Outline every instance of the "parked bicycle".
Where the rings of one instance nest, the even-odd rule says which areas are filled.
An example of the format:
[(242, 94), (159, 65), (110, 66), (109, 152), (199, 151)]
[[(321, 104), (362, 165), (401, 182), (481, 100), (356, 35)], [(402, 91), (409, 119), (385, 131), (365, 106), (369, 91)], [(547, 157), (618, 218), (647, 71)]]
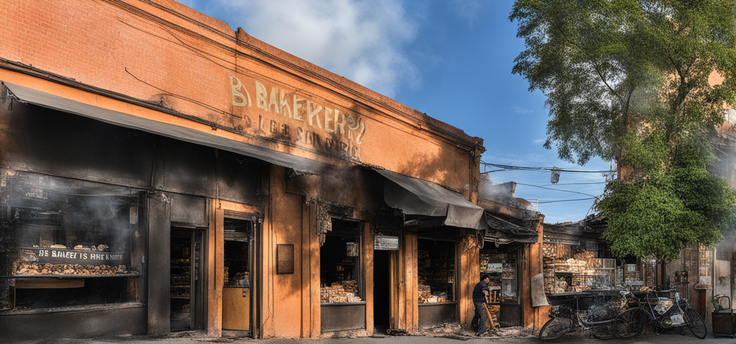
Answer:
[(622, 292), (615, 294), (603, 293), (575, 295), (563, 301), (558, 305), (553, 306), (550, 312), (551, 319), (543, 326), (539, 333), (539, 340), (548, 341), (559, 339), (568, 333), (582, 330), (591, 332), (594, 337), (601, 339), (613, 338), (615, 334), (614, 327), (617, 316), (626, 310), (628, 302), (631, 296), (629, 292)]
[[(673, 289), (666, 290), (642, 292), (637, 299), (637, 305), (623, 312), (615, 318), (614, 333), (619, 338), (631, 338), (641, 334), (647, 326), (653, 326), (657, 336), (661, 331), (688, 327), (692, 334), (701, 340), (707, 336), (707, 330), (705, 322), (700, 314), (690, 306), (688, 300), (680, 297), (679, 291)], [(662, 295), (670, 295), (674, 293), (673, 298)]]

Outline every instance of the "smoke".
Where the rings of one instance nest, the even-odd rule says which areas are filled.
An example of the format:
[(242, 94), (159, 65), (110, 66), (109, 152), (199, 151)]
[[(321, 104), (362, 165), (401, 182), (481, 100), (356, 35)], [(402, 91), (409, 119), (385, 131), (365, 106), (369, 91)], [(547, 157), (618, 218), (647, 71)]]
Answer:
[(24, 173), (13, 177), (8, 183), (12, 190), (9, 205), (15, 209), (14, 215), (22, 229), (19, 234), (20, 245), (24, 247), (51, 245), (63, 245), (68, 249), (73, 249), (77, 244), (89, 248), (101, 246), (106, 250), (125, 253), (130, 249), (131, 229), (131, 207), (138, 207), (138, 198), (125, 189), (95, 185), (96, 184)]

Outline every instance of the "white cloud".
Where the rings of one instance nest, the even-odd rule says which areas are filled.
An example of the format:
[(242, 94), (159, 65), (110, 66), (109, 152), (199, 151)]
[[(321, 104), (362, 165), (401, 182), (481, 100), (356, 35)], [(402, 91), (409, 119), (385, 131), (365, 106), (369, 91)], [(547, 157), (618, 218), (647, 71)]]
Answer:
[(516, 105), (512, 106), (512, 111), (517, 114), (527, 114), (532, 113), (535, 111), (528, 109), (526, 109)]
[(404, 45), (414, 40), (417, 34), (417, 25), (409, 19), (399, 0), (214, 0), (210, 1), (180, 0), (184, 4), (196, 8), (218, 8), (221, 19), (234, 28), (241, 27), (249, 34), (269, 44), (381, 93), (391, 97), (400, 85), (415, 86), (421, 81), (416, 66), (409, 61), (402, 50)]
[(452, 0), (449, 5), (458, 16), (467, 22), (469, 26), (474, 25), (477, 21), (481, 12), (483, 5), (480, 1), (476, 0)]

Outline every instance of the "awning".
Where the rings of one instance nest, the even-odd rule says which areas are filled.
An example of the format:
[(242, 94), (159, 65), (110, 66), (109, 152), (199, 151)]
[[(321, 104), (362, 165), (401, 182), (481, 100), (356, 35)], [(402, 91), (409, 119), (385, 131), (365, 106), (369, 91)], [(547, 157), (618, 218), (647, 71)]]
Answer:
[(526, 243), (536, 243), (538, 240), (538, 233), (536, 229), (531, 228), (519, 225), (503, 219), (494, 215), (490, 211), (485, 211), (485, 220), (488, 225), (484, 236), (484, 240), (494, 242), (501, 244), (505, 244), (513, 242)]
[(302, 172), (317, 173), (320, 164), (312, 160), (238, 141), (221, 137), (197, 130), (148, 119), (86, 104), (26, 87), (0, 81), (6, 87), (10, 90), (14, 98), (22, 102), (90, 118), (111, 124), (172, 138), (192, 143), (219, 149), (259, 159), (277, 165), (290, 168)]
[(377, 172), (389, 180), (385, 185), (384, 199), (390, 207), (400, 209), (405, 215), (419, 215), (445, 217), (443, 225), (481, 230), (487, 227), (483, 219), (484, 209), (468, 201), (459, 193), (448, 189), (438, 184), (385, 170), (376, 169)]

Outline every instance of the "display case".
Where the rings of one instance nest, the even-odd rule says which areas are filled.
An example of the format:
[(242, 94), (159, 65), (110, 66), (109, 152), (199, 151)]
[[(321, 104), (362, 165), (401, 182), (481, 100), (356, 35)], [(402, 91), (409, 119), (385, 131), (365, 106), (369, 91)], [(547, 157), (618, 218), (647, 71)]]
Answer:
[(361, 269), (359, 249), (360, 238), (357, 230), (347, 226), (334, 225), (332, 231), (327, 234), (321, 250), (321, 278), (320, 299), (322, 304), (330, 304), (359, 303), (364, 301), (361, 295), (360, 282), (362, 270)]
[(0, 188), (0, 311), (26, 311), (43, 308), (48, 309), (131, 302), (139, 300), (138, 289), (141, 262), (139, 258), (142, 246), (135, 233), (140, 234), (142, 229), (137, 217), (141, 210), (141, 193), (134, 190), (61, 178), (2, 170)]
[(420, 240), (420, 248), (418, 251), (419, 304), (433, 303), (454, 302), (455, 271), (454, 244), (447, 242), (432, 242), (424, 240)]
[(515, 302), (517, 299), (517, 288), (518, 284), (517, 275), (517, 268), (515, 262), (513, 263), (504, 263), (503, 266), (501, 281), (501, 299), (504, 301), (511, 301)]
[(616, 260), (609, 258), (595, 258), (595, 251), (580, 250), (567, 259), (570, 250), (569, 245), (544, 244), (544, 265), (543, 270), (545, 293), (559, 293), (593, 291), (613, 290), (616, 286)]
[(624, 268), (623, 270), (624, 276), (624, 285), (631, 286), (643, 286), (644, 282), (642, 270), (639, 263), (635, 263), (623, 264)]
[(481, 277), (487, 274), (490, 278), (490, 282), (488, 283), (488, 287), (491, 291), (491, 298), (495, 303), (499, 302), (502, 285), (504, 268), (505, 254), (501, 253), (485, 251), (480, 252), (480, 267)]

